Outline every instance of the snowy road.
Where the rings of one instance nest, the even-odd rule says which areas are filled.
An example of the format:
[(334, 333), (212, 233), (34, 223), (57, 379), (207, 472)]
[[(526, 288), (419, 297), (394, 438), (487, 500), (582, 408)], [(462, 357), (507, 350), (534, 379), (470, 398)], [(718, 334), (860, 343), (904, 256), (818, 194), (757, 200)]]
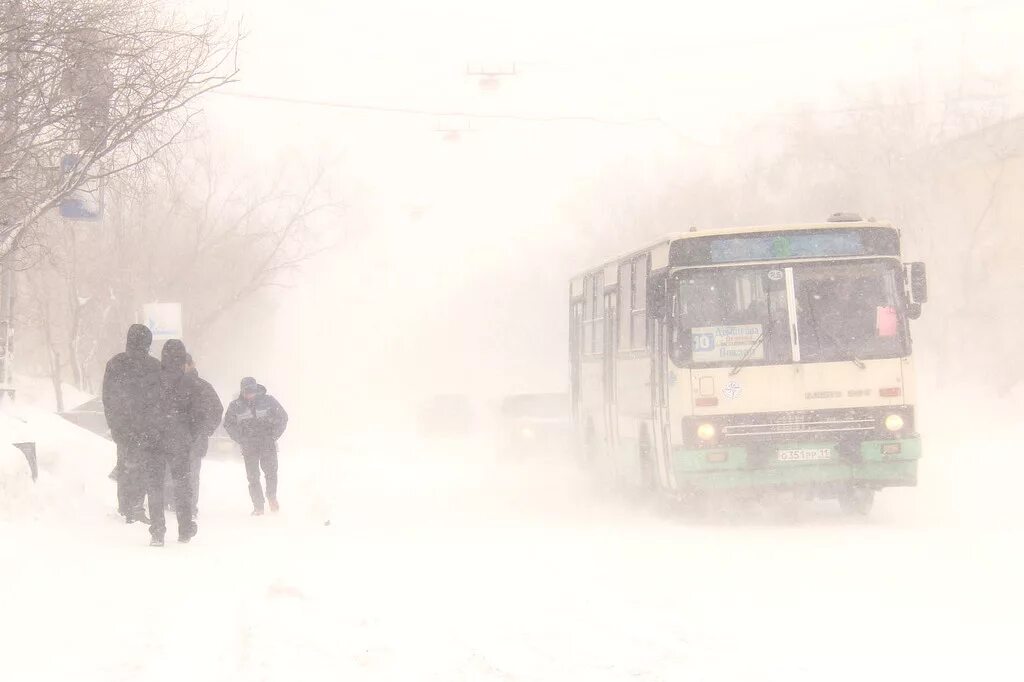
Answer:
[[(959, 457), (925, 470), (920, 489), (885, 492), (870, 520), (845, 520), (829, 505), (805, 507), (796, 521), (696, 524), (602, 497), (571, 472), (529, 465), (510, 467), (467, 454), (390, 456), (356, 447), (346, 451), (292, 455), (282, 463), (282, 515), (251, 519), (240, 461), (207, 462), (199, 534), (192, 545), (149, 549), (143, 529), (110, 518), (113, 484), (82, 487), (83, 501), (35, 519), (1, 521), (0, 667), (6, 680), (571, 680), (719, 680), (1014, 679), (1022, 671), (1017, 647), (1024, 604), (1021, 519), (1011, 480), (989, 481)], [(98, 460), (87, 467), (102, 481), (110, 462)]]

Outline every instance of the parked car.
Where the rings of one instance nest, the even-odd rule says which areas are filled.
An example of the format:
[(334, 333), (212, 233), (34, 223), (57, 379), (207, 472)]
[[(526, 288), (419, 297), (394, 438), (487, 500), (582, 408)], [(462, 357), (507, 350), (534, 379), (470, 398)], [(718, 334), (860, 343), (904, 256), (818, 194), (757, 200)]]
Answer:
[[(110, 438), (110, 432), (106, 422), (102, 401), (98, 396), (73, 409), (60, 413), (62, 417), (78, 426), (105, 438)], [(210, 439), (208, 454), (216, 457), (235, 455), (238, 451), (237, 446), (221, 425), (217, 429)]]
[(563, 393), (514, 394), (504, 399), (500, 408), (500, 434), (499, 451), (505, 456), (520, 456), (560, 454), (566, 452), (570, 444), (571, 426), (568, 395)]
[(60, 416), (80, 427), (105, 438), (110, 438), (110, 431), (106, 421), (103, 404), (101, 398), (96, 397), (72, 409), (60, 413)]

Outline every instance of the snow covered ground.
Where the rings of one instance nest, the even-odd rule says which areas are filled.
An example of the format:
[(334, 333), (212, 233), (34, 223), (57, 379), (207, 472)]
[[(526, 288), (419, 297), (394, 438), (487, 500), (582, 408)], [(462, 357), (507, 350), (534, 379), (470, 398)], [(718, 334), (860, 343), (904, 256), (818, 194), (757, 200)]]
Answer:
[(240, 460), (209, 460), (204, 467), (199, 534), (192, 544), (150, 549), (144, 526), (126, 526), (113, 515), (112, 451), (64, 452), (37, 484), (37, 505), (0, 511), (0, 678), (8, 680), (293, 680), (776, 680), (1019, 679), (1022, 668), (1017, 647), (1024, 604), (1024, 504), (1019, 497), (1021, 430), (1008, 431), (1005, 419), (993, 415), (959, 425), (933, 418), (920, 488), (882, 492), (870, 519), (845, 519), (829, 504), (803, 506), (797, 519), (752, 518), (728, 523), (696, 523), (607, 496), (570, 469), (541, 463), (500, 464), (482, 448), (427, 448), (411, 439), (364, 437), (327, 451), (283, 452), (281, 470), (282, 514), (252, 519)]

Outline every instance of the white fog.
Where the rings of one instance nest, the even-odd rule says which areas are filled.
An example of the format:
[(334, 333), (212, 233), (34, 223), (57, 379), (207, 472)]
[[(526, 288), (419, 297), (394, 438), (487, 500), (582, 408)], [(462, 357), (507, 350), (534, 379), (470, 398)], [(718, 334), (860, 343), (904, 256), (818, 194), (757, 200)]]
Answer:
[(1015, 645), (1024, 606), (1021, 497), (1024, 375), (1014, 314), (1024, 287), (1024, 61), (1024, 6), (999, 0), (819, 2), (371, 2), (231, 0), (0, 0), (0, 680), (792, 680), (1016, 679), (1022, 672)]

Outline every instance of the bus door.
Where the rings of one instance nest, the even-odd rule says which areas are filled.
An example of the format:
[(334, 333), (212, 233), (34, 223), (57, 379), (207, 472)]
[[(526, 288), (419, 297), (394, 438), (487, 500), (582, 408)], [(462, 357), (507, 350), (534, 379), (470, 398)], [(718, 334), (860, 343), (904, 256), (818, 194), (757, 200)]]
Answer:
[[(662, 315), (653, 315), (652, 326), (652, 394), (651, 399), (653, 422), (653, 430), (652, 455), (656, 480), (659, 487), (670, 488), (674, 486), (670, 463), (670, 447), (669, 392), (671, 379), (668, 352), (668, 327)], [(651, 282), (651, 288), (664, 288), (665, 282)]]
[(571, 415), (579, 440), (583, 437), (582, 429), (581, 386), (581, 369), (583, 349), (583, 337), (582, 333), (583, 315), (583, 301), (573, 301), (570, 308), (570, 383)]
[(608, 291), (605, 296), (604, 363), (604, 414), (606, 426), (605, 431), (609, 454), (613, 453), (617, 446), (618, 440), (618, 415), (616, 393), (616, 381), (617, 315), (617, 293)]

